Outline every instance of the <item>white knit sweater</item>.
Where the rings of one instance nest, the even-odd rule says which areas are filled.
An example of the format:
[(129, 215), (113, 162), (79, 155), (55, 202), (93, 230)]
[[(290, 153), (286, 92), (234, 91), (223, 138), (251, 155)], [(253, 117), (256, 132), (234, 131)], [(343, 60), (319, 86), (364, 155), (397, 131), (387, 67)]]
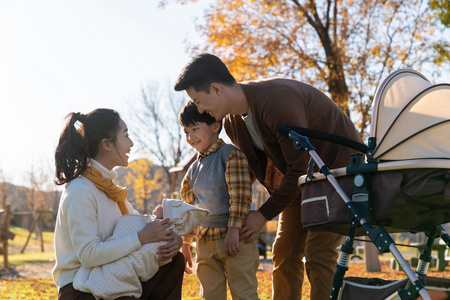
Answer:
[[(55, 229), (55, 248), (56, 262), (53, 272), (53, 279), (58, 289), (72, 282), (78, 269), (82, 266), (89, 268), (109, 263), (123, 257), (142, 247), (136, 232), (115, 240), (106, 241), (112, 234), (121, 214), (117, 202), (111, 199), (102, 191), (96, 188), (91, 181), (83, 177), (78, 177), (67, 184), (61, 197)], [(118, 174), (114, 171), (110, 171), (91, 158), (91, 166), (99, 170), (105, 178), (114, 179)], [(126, 202), (130, 214), (138, 214), (127, 200)]]
[[(115, 299), (124, 296), (132, 296), (136, 298), (140, 298), (142, 294), (142, 286), (141, 282), (147, 281), (154, 276), (161, 266), (170, 262), (171, 260), (161, 261), (156, 253), (158, 247), (168, 243), (164, 241), (146, 244), (136, 251), (118, 260), (104, 265), (91, 268), (80, 267), (73, 281), (73, 287), (78, 290), (84, 292), (94, 295), (96, 299)], [(209, 213), (208, 211), (183, 202), (182, 200), (170, 199), (163, 199), (162, 203), (164, 212), (163, 217), (171, 219), (173, 231), (179, 235), (184, 235), (192, 232)], [(110, 240), (120, 238), (131, 233), (142, 230), (146, 223), (154, 220), (156, 216), (146, 215), (124, 215), (120, 219), (115, 229), (113, 235), (107, 239)]]

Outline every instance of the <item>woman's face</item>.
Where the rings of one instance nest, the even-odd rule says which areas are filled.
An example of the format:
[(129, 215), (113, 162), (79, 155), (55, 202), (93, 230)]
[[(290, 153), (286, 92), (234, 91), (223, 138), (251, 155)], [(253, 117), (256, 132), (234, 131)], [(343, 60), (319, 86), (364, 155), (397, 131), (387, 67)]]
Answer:
[(128, 129), (124, 121), (121, 118), (118, 125), (117, 135), (114, 147), (115, 147), (115, 150), (111, 151), (111, 155), (112, 163), (116, 166), (121, 166), (125, 167), (128, 166), (129, 153), (134, 144), (129, 136)]

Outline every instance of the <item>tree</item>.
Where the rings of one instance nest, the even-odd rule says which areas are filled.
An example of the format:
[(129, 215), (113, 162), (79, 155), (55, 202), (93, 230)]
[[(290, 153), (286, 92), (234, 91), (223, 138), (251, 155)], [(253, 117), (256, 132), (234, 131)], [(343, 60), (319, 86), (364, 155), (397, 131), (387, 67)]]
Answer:
[[(38, 166), (37, 168), (33, 165), (31, 165), (29, 173), (29, 186), (27, 200), (26, 204), (31, 213), (29, 221), (31, 226), (37, 219), (41, 214), (41, 213), (37, 211), (41, 211), (48, 207), (47, 194), (43, 192), (43, 186), (48, 180), (46, 173), (43, 166)], [(40, 224), (35, 224), (34, 228), (36, 232), (36, 236), (40, 235), (42, 228), (40, 228)]]
[[(438, 17), (441, 22), (447, 29), (450, 28), (450, 0), (431, 0), (429, 3), (430, 8), (437, 12)], [(443, 63), (450, 63), (450, 44), (446, 38), (442, 41), (437, 42), (433, 45), (434, 51), (435, 49), (436, 55), (434, 61), (437, 65), (441, 65)]]
[(162, 168), (155, 166), (149, 159), (141, 159), (130, 162), (128, 167), (131, 171), (125, 175), (125, 184), (129, 189), (128, 199), (136, 208), (141, 210), (145, 213), (150, 213), (156, 204), (160, 203), (163, 197), (164, 191), (163, 180), (164, 174)]
[(48, 179), (48, 175), (43, 165), (36, 165), (31, 166), (29, 170), (28, 177), (29, 180), (28, 185), (29, 186), (26, 207), (31, 211), (35, 211), (39, 209), (51, 209), (50, 203), (47, 200), (47, 193), (43, 192), (45, 184), (49, 181)]
[[(252, 1), (232, 0), (213, 1), (206, 11), (203, 23), (198, 23), (197, 28), (206, 38), (207, 42), (201, 45), (189, 45), (190, 51), (196, 53), (206, 51), (216, 54), (229, 66), (232, 73), (238, 80), (245, 80), (271, 76), (279, 76), (295, 78), (311, 84), (325, 92), (351, 117), (359, 128), (360, 132), (364, 133), (370, 122), (369, 112), (376, 88), (384, 77), (394, 70), (404, 68), (420, 69), (426, 63), (432, 61), (432, 49), (436, 20), (430, 8), (420, 0), (307, 0), (256, 0)], [(193, 1), (177, 0), (178, 4)]]
[(448, 0), (432, 0), (429, 2), (429, 6), (436, 11), (437, 11), (439, 19), (440, 19), (441, 23), (447, 27), (450, 27), (450, 1)]
[(188, 151), (187, 143), (185, 142), (184, 133), (178, 121), (178, 115), (182, 107), (186, 101), (184, 94), (175, 92), (172, 87), (165, 89), (159, 83), (153, 82), (142, 88), (140, 98), (136, 99), (131, 111), (129, 112), (131, 123), (130, 130), (138, 148), (144, 157), (148, 157), (152, 161), (159, 164), (163, 169), (164, 174), (163, 179), (170, 185), (174, 179), (169, 172), (169, 169), (179, 163), (186, 155)]
[(1, 208), (6, 209), (6, 206), (9, 192), (10, 188), (10, 184), (7, 181), (7, 179), (5, 175), (4, 174), (3, 170), (0, 169), (0, 199), (2, 204)]

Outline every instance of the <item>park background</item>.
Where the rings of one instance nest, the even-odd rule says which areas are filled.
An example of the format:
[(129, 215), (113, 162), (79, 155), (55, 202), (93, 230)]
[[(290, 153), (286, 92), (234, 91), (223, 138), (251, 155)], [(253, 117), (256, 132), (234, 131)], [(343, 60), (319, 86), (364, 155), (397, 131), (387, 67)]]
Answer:
[[(101, 106), (118, 110), (130, 129), (130, 133), (135, 143), (128, 168), (118, 170), (120, 183), (130, 188), (130, 200), (142, 212), (150, 211), (163, 197), (176, 196), (180, 175), (176, 179), (168, 170), (189, 160), (193, 154), (185, 142), (175, 116), (187, 99), (184, 93), (173, 92), (173, 86), (180, 71), (193, 55), (206, 51), (221, 56), (238, 80), (258, 79), (273, 76), (294, 78), (311, 84), (326, 92), (351, 118), (365, 139), (370, 125), (370, 107), (376, 88), (389, 73), (399, 69), (408, 68), (420, 71), (434, 83), (450, 82), (449, 49), (449, 1), (442, 0), (426, 1), (368, 1), (356, 0), (334, 1), (294, 1), (178, 0), (156, 1), (83, 0), (79, 1), (31, 0), (1, 0), (0, 8), (0, 126), (2, 130), (0, 153), (0, 210), (10, 203), (13, 211), (12, 225), (28, 229), (34, 222), (38, 211), (54, 212), (58, 204), (61, 187), (54, 186), (54, 152), (65, 117), (70, 112), (88, 112)], [(54, 223), (55, 213), (45, 213), (42, 230), (51, 231)], [(255, 185), (255, 207), (265, 196), (263, 189)]]

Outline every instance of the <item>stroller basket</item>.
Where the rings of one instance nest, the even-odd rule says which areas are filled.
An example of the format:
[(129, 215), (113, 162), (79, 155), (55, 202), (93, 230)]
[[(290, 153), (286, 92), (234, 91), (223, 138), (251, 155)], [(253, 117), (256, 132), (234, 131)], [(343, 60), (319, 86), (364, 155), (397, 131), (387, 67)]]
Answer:
[[(450, 279), (441, 280), (425, 276), (431, 260), (431, 250), (435, 239), (439, 237), (450, 247), (450, 238), (441, 225), (450, 222), (450, 140), (447, 135), (450, 130), (450, 84), (433, 85), (422, 75), (412, 70), (400, 70), (389, 75), (378, 88), (374, 100), (370, 137), (367, 145), (355, 145), (336, 136), (330, 139), (328, 133), (313, 133), (288, 125), (280, 125), (280, 133), (291, 138), (295, 149), (307, 151), (312, 159), (306, 175), (299, 178), (298, 184), (302, 191), (302, 225), (311, 230), (325, 230), (347, 235), (341, 250), (341, 255), (336, 268), (330, 299), (416, 299), (449, 299)], [(362, 278), (344, 278), (350, 256), (353, 252), (353, 242), (356, 235), (367, 235), (381, 253), (390, 252), (408, 277), (400, 281), (390, 281)], [(345, 168), (330, 170), (317, 154), (305, 135), (325, 140), (347, 146), (363, 153), (355, 154), (350, 158), (351, 164)], [(413, 271), (396, 247), (389, 233), (404, 232), (424, 232), (428, 237), (428, 241), (421, 255), (417, 269)], [(318, 167), (321, 172), (311, 173), (314, 165)]]
[[(369, 206), (369, 213), (368, 217), (372, 224), (385, 227), (389, 233), (406, 231), (411, 232), (427, 232), (433, 229), (438, 225), (450, 222), (450, 169), (418, 168), (380, 171), (370, 175), (370, 184), (373, 188)], [(305, 184), (305, 176), (299, 180), (302, 190), (302, 224), (312, 230), (325, 230), (345, 235), (349, 232), (351, 216), (347, 206), (342, 200), (339, 195), (326, 180), (314, 180)], [(347, 195), (351, 195), (354, 188), (354, 176), (349, 175), (337, 177), (337, 181)], [(358, 230), (356, 235), (363, 235), (364, 231)], [(379, 168), (383, 167), (380, 163)], [(415, 164), (414, 160), (411, 165)]]
[[(341, 292), (338, 299), (341, 300), (346, 300), (363, 299), (367, 300), (388, 299), (398, 299), (397, 291), (401, 288), (405, 288), (408, 282), (407, 278), (400, 280), (387, 280), (376, 278), (347, 277), (344, 281)], [(441, 278), (423, 276), (419, 276), (419, 278), (423, 283), (431, 299), (436, 300), (450, 299), (450, 280)]]

